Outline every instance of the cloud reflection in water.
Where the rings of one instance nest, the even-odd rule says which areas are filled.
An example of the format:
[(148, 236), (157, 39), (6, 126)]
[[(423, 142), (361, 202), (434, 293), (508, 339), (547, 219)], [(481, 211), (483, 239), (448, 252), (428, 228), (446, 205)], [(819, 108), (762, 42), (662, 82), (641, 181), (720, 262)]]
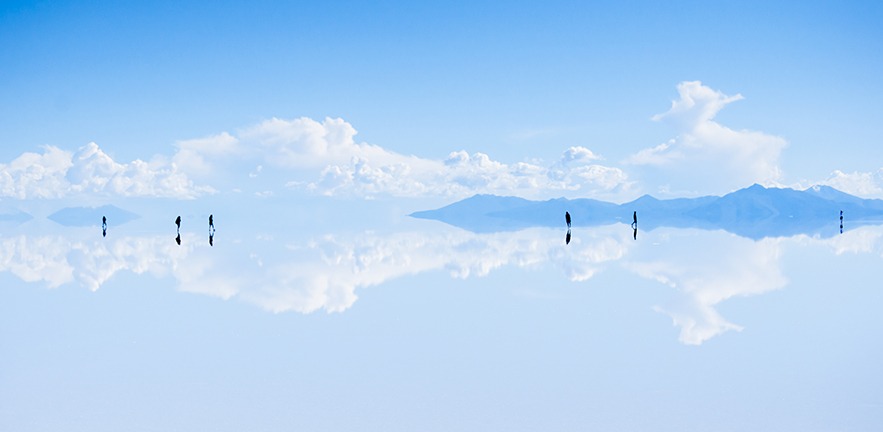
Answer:
[(121, 270), (163, 278), (171, 276), (181, 291), (227, 299), (237, 298), (272, 312), (340, 312), (352, 307), (358, 298), (357, 290), (382, 284), (393, 279), (439, 270), (459, 279), (485, 276), (498, 269), (510, 266), (523, 269), (556, 268), (570, 281), (585, 282), (604, 269), (623, 269), (642, 278), (653, 280), (673, 289), (677, 296), (661, 305), (647, 305), (671, 317), (673, 324), (680, 329), (679, 341), (698, 345), (726, 331), (743, 329), (722, 316), (715, 307), (729, 298), (756, 295), (785, 287), (789, 280), (782, 272), (780, 259), (788, 246), (826, 245), (834, 253), (880, 253), (883, 228), (875, 226), (864, 227), (827, 239), (803, 235), (755, 241), (720, 231), (666, 228), (649, 231), (643, 241), (634, 242), (626, 225), (612, 225), (576, 232), (570, 246), (561, 243), (559, 229), (534, 228), (511, 232), (477, 234), (457, 229), (381, 233), (366, 231), (356, 235), (329, 234), (306, 241), (286, 241), (255, 235), (251, 241), (241, 240), (225, 242), (224, 247), (211, 247), (193, 236), (177, 246), (165, 235), (86, 240), (62, 236), (17, 236), (0, 239), (0, 271), (7, 271), (26, 282), (42, 283), (51, 288), (74, 282), (95, 292)]

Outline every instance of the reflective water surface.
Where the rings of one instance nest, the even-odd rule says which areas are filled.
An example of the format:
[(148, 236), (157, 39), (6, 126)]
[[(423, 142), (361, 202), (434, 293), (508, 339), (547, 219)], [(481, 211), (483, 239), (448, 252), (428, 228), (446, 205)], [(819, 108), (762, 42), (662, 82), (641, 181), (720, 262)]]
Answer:
[(642, 228), (639, 237), (627, 223), (573, 229), (569, 243), (562, 238), (566, 228), (528, 228), (517, 231), (474, 233), (433, 221), (412, 219), (394, 208), (379, 218), (362, 218), (360, 208), (311, 222), (302, 217), (236, 217), (228, 210), (212, 210), (213, 228), (207, 225), (210, 210), (183, 214), (179, 238), (172, 209), (161, 223), (152, 215), (117, 226), (109, 219), (105, 238), (100, 227), (63, 227), (43, 219), (4, 225), (0, 239), (0, 279), (4, 288), (0, 311), (0, 419), (4, 430), (508, 430), (871, 430), (883, 423), (881, 280), (883, 273), (883, 226), (866, 225), (828, 236), (802, 234), (754, 240), (723, 231), (692, 228)]

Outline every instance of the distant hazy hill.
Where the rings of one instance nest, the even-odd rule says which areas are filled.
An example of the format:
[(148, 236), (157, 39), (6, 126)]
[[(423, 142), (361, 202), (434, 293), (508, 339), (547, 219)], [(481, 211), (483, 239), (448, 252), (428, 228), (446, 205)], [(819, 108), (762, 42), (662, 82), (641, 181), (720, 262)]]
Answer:
[(16, 209), (0, 209), (0, 222), (16, 224), (20, 224), (34, 218), (29, 214)]
[(534, 226), (564, 226), (564, 211), (571, 212), (574, 227), (602, 225), (620, 222), (631, 223), (633, 212), (637, 212), (640, 228), (649, 230), (660, 226), (723, 229), (739, 235), (755, 239), (804, 233), (828, 236), (839, 232), (839, 214), (844, 211), (845, 229), (865, 224), (883, 223), (883, 200), (862, 199), (826, 186), (817, 186), (801, 191), (791, 189), (767, 188), (756, 185), (719, 197), (713, 196), (660, 200), (646, 194), (630, 203), (618, 204), (589, 199), (532, 201), (519, 198), (477, 195), (439, 209), (412, 213), (412, 217), (437, 220), (475, 232), (489, 232), (519, 229)]
[(102, 217), (106, 217), (109, 225), (120, 225), (140, 217), (138, 215), (111, 205), (104, 206), (95, 208), (91, 207), (69, 207), (58, 211), (48, 216), (48, 219), (65, 226), (100, 226), (102, 222)]

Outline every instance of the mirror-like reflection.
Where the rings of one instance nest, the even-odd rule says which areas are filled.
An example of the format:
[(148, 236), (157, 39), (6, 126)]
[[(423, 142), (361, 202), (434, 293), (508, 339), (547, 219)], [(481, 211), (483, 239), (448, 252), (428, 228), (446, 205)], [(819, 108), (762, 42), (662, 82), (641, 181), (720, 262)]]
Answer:
[[(380, 202), (353, 209), (312, 207), (301, 216), (256, 202), (245, 215), (211, 204), (195, 203), (169, 211), (145, 205), (137, 222), (113, 226), (107, 238), (96, 235), (97, 216), (91, 226), (69, 227), (39, 216), (24, 224), (0, 226), (0, 279), (4, 280), (3, 341), (13, 355), (5, 357), (7, 396), (0, 405), (0, 413), (49, 400), (59, 406), (70, 406), (60, 387), (99, 394), (76, 408), (98, 417), (140, 402), (126, 397), (147, 392), (144, 404), (161, 399), (189, 418), (188, 400), (218, 400), (218, 413), (232, 405), (254, 403), (256, 416), (267, 413), (266, 399), (276, 400), (273, 411), (306, 406), (289, 418), (312, 415), (311, 399), (338, 400), (366, 391), (426, 388), (417, 406), (457, 412), (459, 406), (434, 398), (441, 393), (483, 408), (504, 398), (507, 404), (544, 404), (549, 393), (562, 395), (539, 414), (579, 411), (619, 394), (617, 401), (595, 408), (586, 418), (641, 401), (687, 416), (698, 403), (706, 413), (720, 407), (721, 395), (737, 391), (740, 401), (771, 395), (751, 408), (758, 410), (797, 394), (858, 406), (874, 398), (877, 354), (879, 290), (866, 282), (879, 279), (883, 249), (883, 226), (852, 226), (841, 235), (802, 234), (755, 240), (723, 230), (669, 227), (643, 230), (638, 243), (628, 222), (586, 227), (572, 211), (571, 243), (561, 243), (561, 212), (556, 214), (557, 226), (497, 232), (472, 232), (437, 222), (397, 216), (406, 213)], [(206, 244), (204, 232), (183, 221), (208, 221), (222, 231), (223, 241)], [(823, 377), (835, 370), (857, 371), (851, 376), (834, 374), (837, 383), (806, 389), (806, 376)], [(168, 241), (175, 212), (181, 214), (180, 246)], [(803, 419), (805, 404), (780, 404), (776, 410)], [(253, 213), (284, 215), (255, 225)], [(21, 399), (32, 388), (40, 388), (28, 399)], [(616, 415), (632, 415), (632, 407)]]
[(583, 226), (599, 226), (626, 220), (628, 213), (632, 213), (632, 227), (637, 229), (637, 212), (642, 211), (643, 228), (650, 230), (661, 227), (720, 229), (754, 240), (803, 234), (829, 236), (836, 234), (830, 225), (831, 217), (847, 208), (854, 226), (880, 223), (883, 219), (883, 200), (862, 199), (824, 186), (801, 190), (771, 188), (755, 185), (720, 197), (713, 196), (660, 200), (648, 195), (628, 203), (618, 204), (589, 199), (536, 201), (528, 201), (521, 198), (477, 195), (437, 209), (416, 212), (411, 215), (418, 218), (436, 220), (475, 232), (486, 232), (521, 229), (536, 226), (557, 226), (555, 215), (566, 206)]
[(210, 215), (209, 248), (200, 247), (178, 234), (175, 243), (190, 245), (183, 248), (168, 248), (160, 235), (118, 237), (108, 243), (72, 236), (33, 236), (24, 234), (1, 238), (0, 270), (9, 272), (27, 282), (40, 282), (51, 288), (74, 282), (94, 291), (121, 270), (161, 278), (172, 275), (180, 290), (228, 299), (234, 297), (273, 312), (294, 311), (304, 313), (317, 311), (340, 312), (351, 308), (358, 298), (357, 291), (409, 275), (442, 270), (455, 279), (482, 277), (507, 266), (524, 270), (553, 267), (568, 281), (593, 285), (592, 278), (604, 271), (622, 271), (660, 283), (676, 294), (664, 303), (646, 305), (668, 316), (680, 330), (680, 342), (697, 345), (730, 330), (741, 330), (743, 326), (730, 322), (716, 308), (729, 298), (756, 295), (786, 287), (788, 279), (781, 269), (781, 258), (789, 248), (817, 244), (824, 245), (834, 253), (881, 253), (883, 226), (865, 226), (831, 238), (802, 235), (756, 241), (719, 231), (671, 228), (648, 231), (643, 248), (634, 245), (617, 224), (590, 229), (564, 245), (550, 240), (549, 228), (533, 228), (513, 232), (475, 233), (454, 229), (437, 230), (430, 221), (423, 232), (407, 231), (378, 234), (370, 230), (350, 235), (324, 234), (301, 241), (262, 236), (244, 231), (234, 245), (213, 249), (214, 223)]
[(209, 214), (209, 235), (208, 239), (209, 243), (210, 246), (214, 246), (214, 241), (215, 229), (213, 217), (213, 214)]

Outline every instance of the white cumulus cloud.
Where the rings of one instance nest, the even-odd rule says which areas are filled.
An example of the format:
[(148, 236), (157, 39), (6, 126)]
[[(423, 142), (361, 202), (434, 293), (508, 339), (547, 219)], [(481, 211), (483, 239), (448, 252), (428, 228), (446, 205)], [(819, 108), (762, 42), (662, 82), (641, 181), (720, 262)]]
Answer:
[(453, 152), (443, 161), (416, 159), (388, 164), (376, 164), (366, 158), (355, 158), (349, 164), (327, 166), (320, 180), (309, 184), (311, 188), (327, 195), (346, 194), (364, 196), (383, 194), (397, 196), (420, 196), (429, 195), (459, 197), (480, 193), (515, 195), (527, 197), (547, 197), (551, 195), (592, 196), (618, 194), (631, 189), (632, 183), (623, 170), (594, 163), (597, 158), (590, 150), (580, 147), (572, 147), (564, 152), (561, 159), (548, 167), (524, 162), (509, 164), (494, 160), (484, 153)]
[(785, 139), (757, 131), (731, 129), (715, 121), (716, 114), (730, 103), (743, 99), (742, 95), (728, 96), (697, 81), (681, 83), (677, 86), (679, 97), (667, 112), (653, 116), (654, 120), (664, 122), (672, 126), (679, 135), (665, 143), (639, 151), (626, 160), (627, 164), (641, 168), (645, 181), (666, 190), (682, 191), (697, 194), (714, 194), (725, 193), (754, 183), (775, 184), (783, 177), (778, 162), (780, 154), (787, 144)]
[(188, 199), (212, 192), (212, 188), (196, 185), (173, 164), (168, 164), (160, 159), (150, 162), (137, 160), (127, 163), (117, 163), (95, 143), (89, 143), (73, 153), (50, 146), (45, 147), (42, 154), (27, 152), (7, 164), (0, 164), (0, 196), (19, 199), (50, 198), (60, 198), (85, 194), (122, 197), (159, 197)]
[(630, 188), (632, 183), (621, 169), (599, 164), (601, 157), (584, 147), (575, 146), (565, 150), (559, 160), (547, 166), (524, 162), (505, 163), (479, 152), (453, 151), (446, 159), (432, 159), (393, 152), (380, 146), (356, 141), (357, 130), (341, 118), (326, 118), (322, 122), (302, 117), (288, 120), (273, 118), (243, 129), (235, 135), (224, 133), (200, 139), (177, 142), (178, 150), (171, 160), (185, 172), (201, 178), (208, 172), (229, 171), (233, 164), (239, 163), (243, 178), (255, 179), (259, 177), (252, 167), (259, 165), (262, 181), (272, 181), (295, 188), (304, 188), (318, 194), (362, 197), (389, 196), (405, 197), (436, 196), (462, 197), (478, 193), (492, 193), (538, 197), (559, 196), (563, 194), (578, 195), (615, 194)]

